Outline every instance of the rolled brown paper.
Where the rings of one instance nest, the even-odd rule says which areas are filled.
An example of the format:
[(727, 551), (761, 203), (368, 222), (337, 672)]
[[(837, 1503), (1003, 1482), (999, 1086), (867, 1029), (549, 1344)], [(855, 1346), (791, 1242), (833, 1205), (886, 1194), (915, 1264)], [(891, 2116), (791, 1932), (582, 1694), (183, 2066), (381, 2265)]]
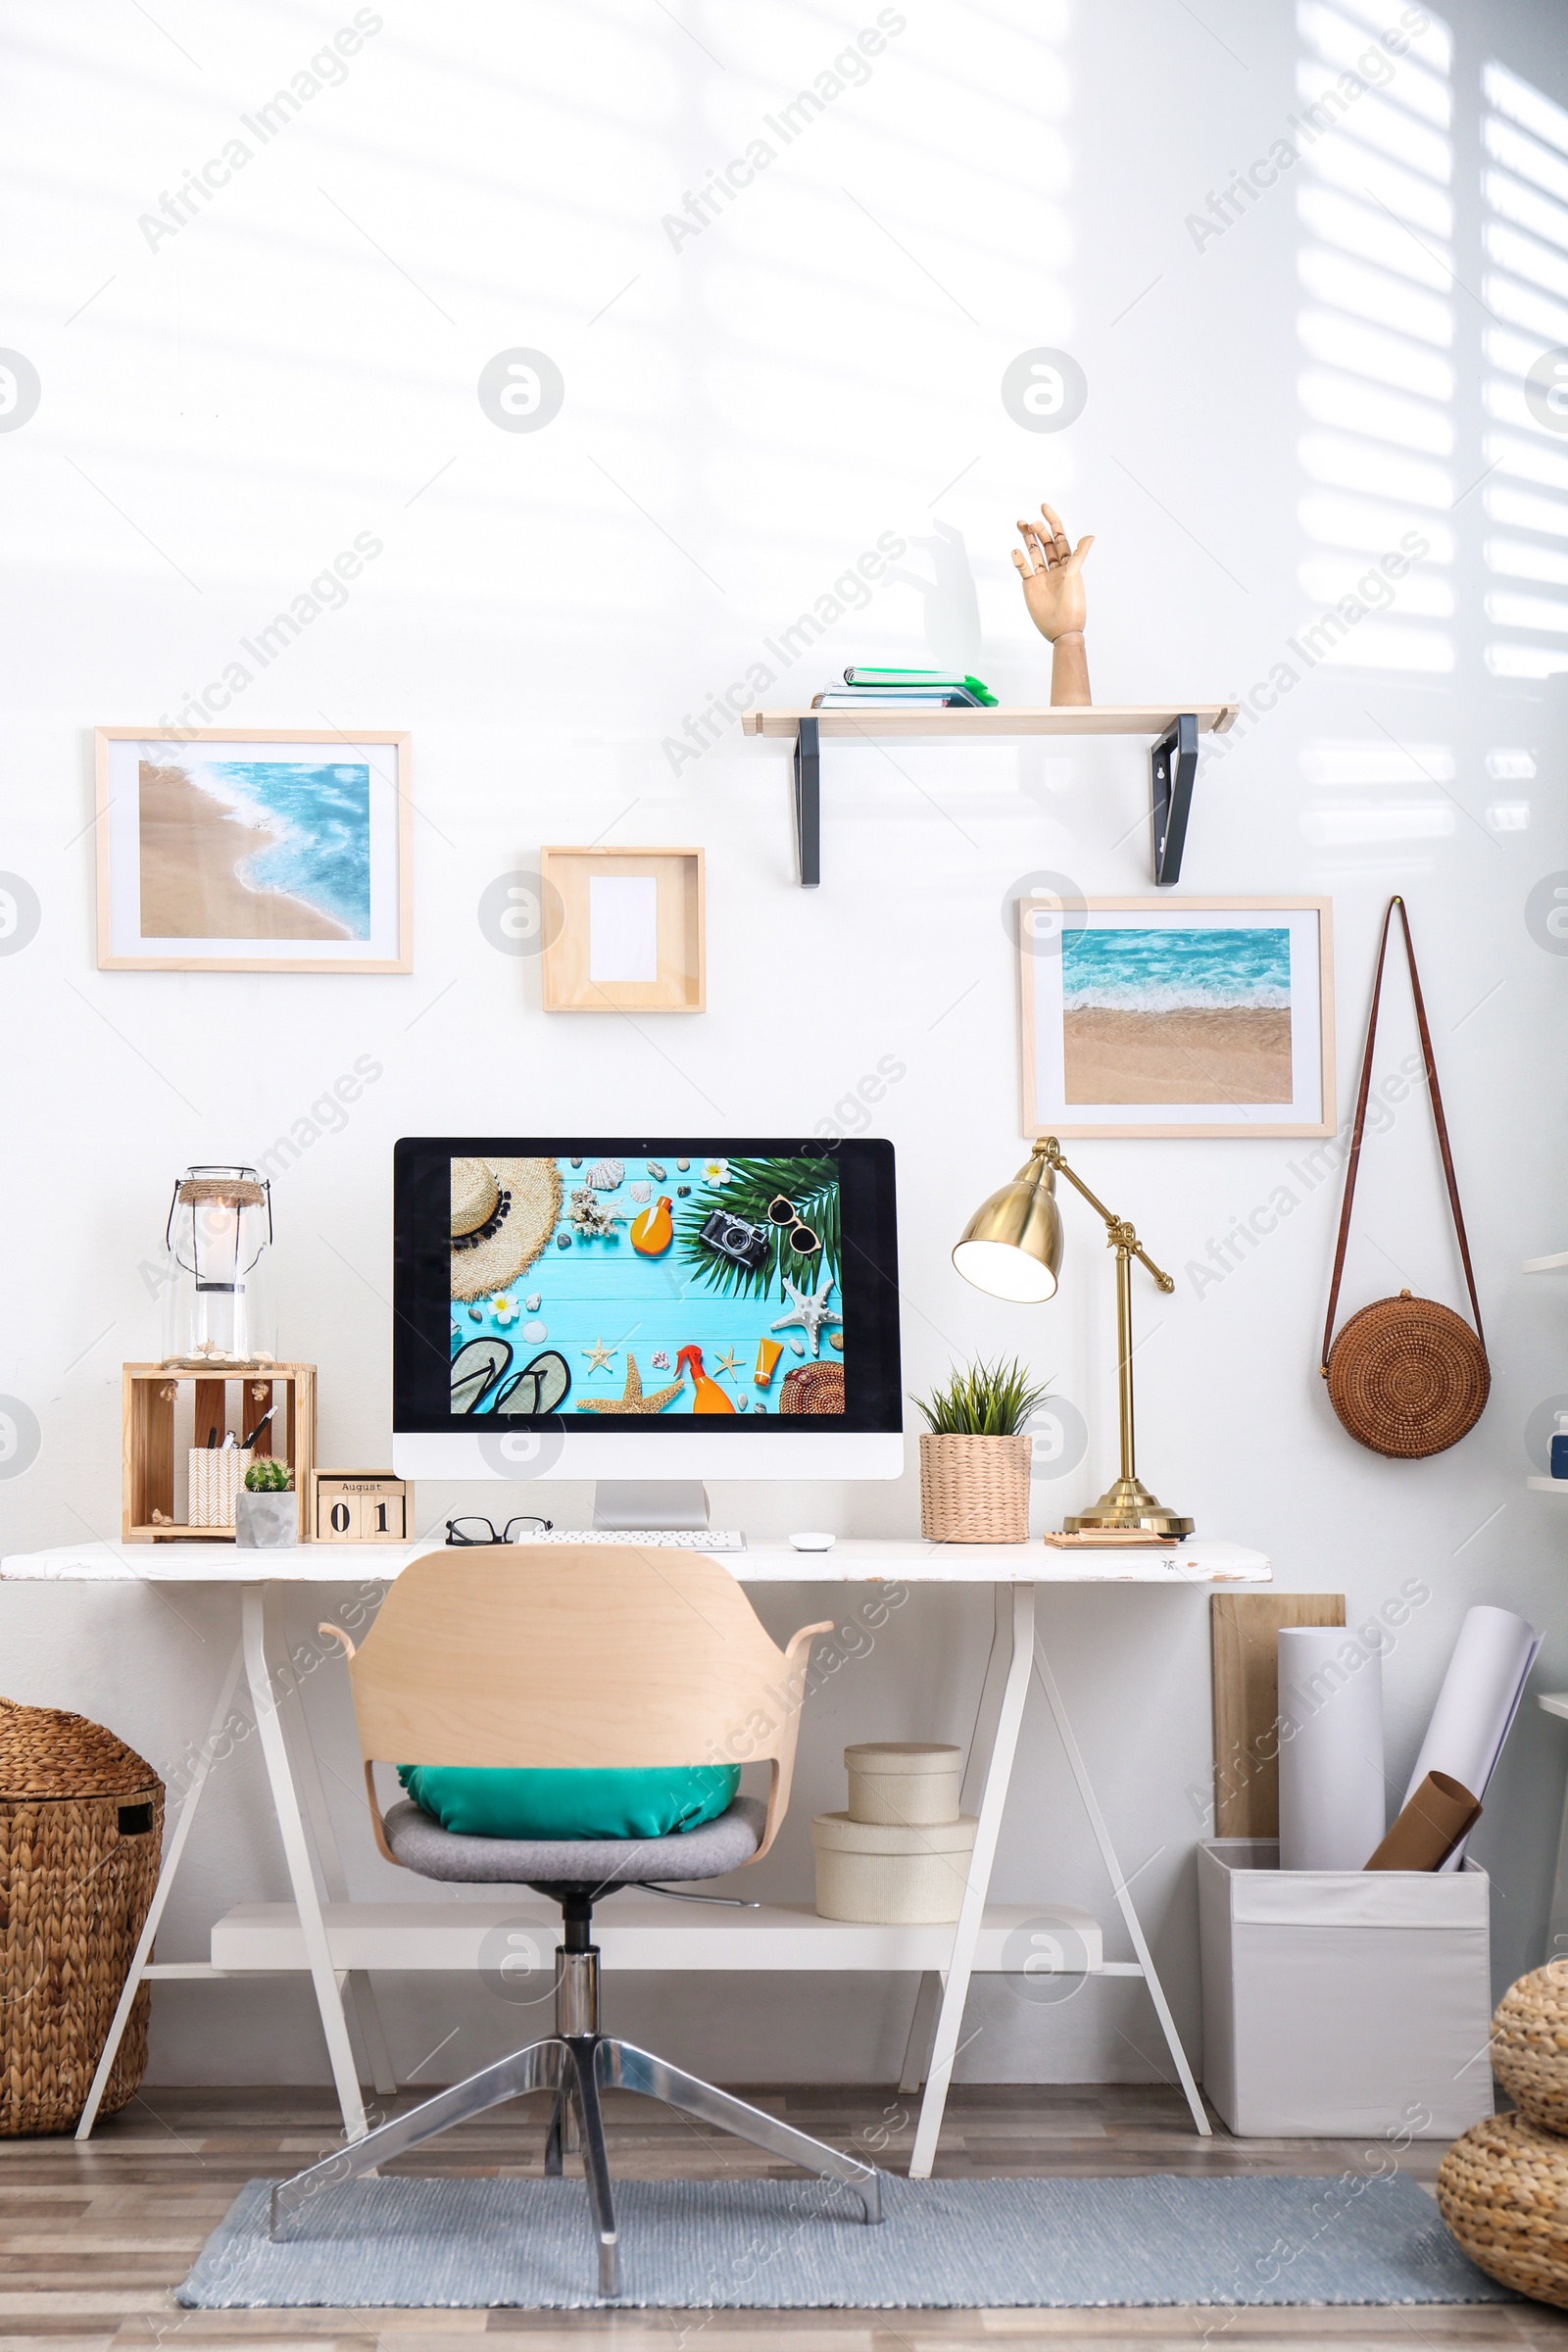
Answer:
[(1426, 1776), (1364, 1867), (1366, 1871), (1433, 1871), (1439, 1869), (1482, 1815), (1482, 1802), (1454, 1779), (1438, 1771)]

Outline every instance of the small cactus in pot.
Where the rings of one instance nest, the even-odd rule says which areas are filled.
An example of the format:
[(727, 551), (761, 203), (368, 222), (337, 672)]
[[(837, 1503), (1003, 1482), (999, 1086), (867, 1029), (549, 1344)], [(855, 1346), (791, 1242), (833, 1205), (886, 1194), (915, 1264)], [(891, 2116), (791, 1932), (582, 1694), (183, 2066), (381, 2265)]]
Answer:
[(272, 1456), (258, 1456), (246, 1467), (241, 1491), (235, 1497), (235, 1540), (237, 1548), (287, 1548), (298, 1543), (298, 1500), (292, 1490), (292, 1473), (287, 1463)]

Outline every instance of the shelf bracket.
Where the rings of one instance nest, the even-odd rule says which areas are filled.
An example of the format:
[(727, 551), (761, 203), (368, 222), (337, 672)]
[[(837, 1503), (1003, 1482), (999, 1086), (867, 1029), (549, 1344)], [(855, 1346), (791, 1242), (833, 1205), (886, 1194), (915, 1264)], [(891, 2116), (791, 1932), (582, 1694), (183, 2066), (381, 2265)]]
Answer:
[(820, 882), (820, 749), (819, 722), (814, 714), (800, 716), (793, 760), (796, 839), (799, 882), (802, 888), (816, 888)]
[(1156, 887), (1169, 888), (1179, 880), (1198, 760), (1198, 721), (1195, 714), (1178, 714), (1168, 731), (1151, 748), (1151, 762), (1153, 879)]

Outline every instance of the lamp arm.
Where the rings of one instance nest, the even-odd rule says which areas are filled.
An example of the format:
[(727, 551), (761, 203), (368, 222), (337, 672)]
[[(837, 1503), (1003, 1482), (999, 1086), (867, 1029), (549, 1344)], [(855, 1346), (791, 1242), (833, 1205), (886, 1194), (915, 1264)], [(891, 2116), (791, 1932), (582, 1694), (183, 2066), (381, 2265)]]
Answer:
[(1138, 1239), (1132, 1225), (1107, 1208), (1073, 1170), (1062, 1153), (1056, 1137), (1048, 1137), (1035, 1145), (1035, 1152), (1069, 1182), (1104, 1221), (1112, 1245), (1137, 1257), (1150, 1273), (1162, 1293), (1174, 1292), (1174, 1280), (1152, 1259)]

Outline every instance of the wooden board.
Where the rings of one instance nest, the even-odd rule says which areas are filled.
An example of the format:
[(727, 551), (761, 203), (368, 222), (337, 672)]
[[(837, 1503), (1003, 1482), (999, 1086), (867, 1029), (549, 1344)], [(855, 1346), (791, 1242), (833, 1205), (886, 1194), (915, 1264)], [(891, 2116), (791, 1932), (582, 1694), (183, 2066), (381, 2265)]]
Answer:
[(1344, 1594), (1274, 1592), (1263, 1594), (1223, 1593), (1210, 1597), (1215, 1777), (1214, 1837), (1275, 1838), (1278, 1835), (1278, 1740), (1277, 1634), (1282, 1627), (1345, 1625), (1346, 1607)]

